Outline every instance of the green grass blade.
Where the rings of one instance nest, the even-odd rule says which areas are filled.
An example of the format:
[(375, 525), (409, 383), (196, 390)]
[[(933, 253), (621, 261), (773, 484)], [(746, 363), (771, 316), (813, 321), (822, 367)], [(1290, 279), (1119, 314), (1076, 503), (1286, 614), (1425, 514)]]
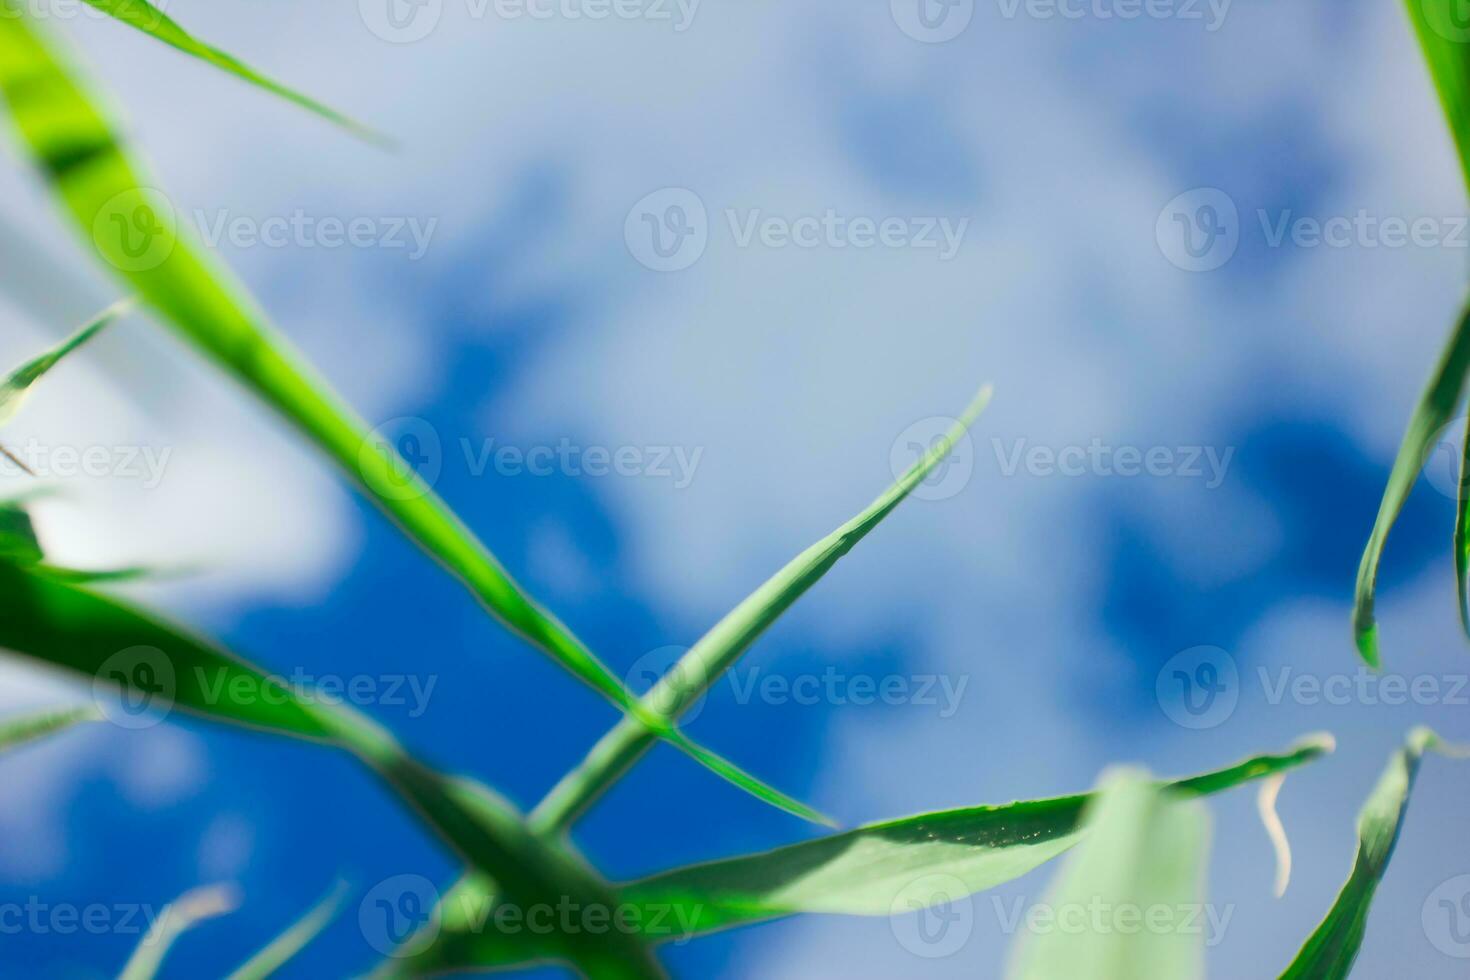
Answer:
[[(612, 889), (575, 856), (532, 833), (516, 810), (480, 784), (439, 774), (410, 757), (385, 730), (361, 715), (307, 689), (291, 685), (203, 639), (114, 600), (18, 566), (0, 565), (0, 648), (79, 675), (101, 692), (116, 691), (128, 716), (109, 715), (126, 723), (146, 710), (156, 715), (177, 710), (216, 721), (329, 744), (351, 753), (375, 772), (463, 861), (487, 875), (523, 908), (573, 901), (585, 907), (613, 905)], [(584, 932), (556, 937), (565, 958), (591, 975), (657, 977), (660, 970), (640, 941), (630, 935), (596, 936)]]
[(1358, 570), (1353, 618), (1355, 638), (1360, 654), (1370, 666), (1377, 668), (1381, 663), (1374, 609), (1378, 570), (1388, 535), (1419, 476), (1432, 440), (1453, 418), (1461, 398), (1470, 364), (1470, 305), (1464, 310), (1426, 388), (1421, 395), (1395, 460), (1375, 522)]
[(1470, 37), (1465, 36), (1462, 15), (1458, 9), (1459, 0), (1406, 0), (1405, 7), (1413, 25), (1456, 145), (1467, 186), (1470, 190), (1470, 45)]
[(1438, 736), (1422, 727), (1411, 733), (1404, 747), (1395, 753), (1358, 817), (1359, 846), (1352, 870), (1329, 912), (1282, 976), (1283, 980), (1340, 980), (1347, 977), (1359, 952), (1374, 894), (1386, 871), (1399, 837), (1412, 789), (1423, 754), (1438, 745)]
[[(867, 508), (797, 556), (716, 624), (644, 697), (644, 706), (675, 720), (747, 651), (757, 638), (886, 517), (922, 482), (982, 413), (993, 392), (988, 385), (982, 389), (947, 434)], [(577, 767), (565, 776), (532, 815), (533, 824), (546, 832), (564, 830), (647, 751), (654, 738), (638, 723), (626, 719), (604, 736)]]
[(175, 222), (168, 200), (147, 185), (105, 118), (31, 24), (23, 0), (0, 0), (0, 87), (21, 134), (85, 237), (106, 263), (123, 275), (139, 295), (191, 342), (284, 417), (340, 467), (418, 545), (458, 578), (496, 618), (640, 722), (730, 781), (762, 799), (811, 820), (813, 813), (722, 759), (697, 747), (662, 717), (647, 711), (571, 632), (531, 598), (390, 444), (374, 435), (280, 339), (225, 271)]
[[(946, 897), (954, 901), (1011, 881), (1065, 852), (1085, 836), (1081, 818), (1096, 796), (1089, 794), (944, 811), (880, 823), (771, 851), (676, 869), (621, 886), (620, 901), (641, 911), (642, 922), (657, 920), (678, 928), (648, 938), (654, 944), (803, 913), (888, 916), (935, 895), (927, 886), (937, 874), (954, 883)], [(420, 976), (525, 964), (528, 950), (493, 929), (484, 928), (485, 915), (464, 912), (494, 906), (495, 888), (482, 876), (471, 875), (445, 896), (437, 938), (411, 959), (387, 970), (384, 976)], [(1159, 784), (1178, 797), (1197, 798), (1288, 771), (1332, 751), (1331, 737), (1318, 735), (1303, 740), (1283, 753), (1260, 755), (1218, 770)]]
[(100, 721), (104, 717), (93, 705), (74, 708), (56, 709), (0, 720), (0, 751), (7, 751), (84, 722)]
[(68, 355), (83, 345), (109, 324), (129, 311), (133, 304), (131, 300), (124, 300), (103, 311), (60, 344), (10, 372), (0, 383), (0, 425), (7, 423), (16, 415), (34, 384)]
[[(1193, 926), (1198, 920), (1186, 910), (1199, 908), (1203, 893), (1202, 863), (1208, 836), (1208, 817), (1199, 801), (1184, 801), (1148, 781), (1144, 773), (1133, 771), (1121, 773), (1109, 780), (1085, 816), (1085, 841), (1071, 856), (1043, 905), (1060, 921), (1082, 923), (1080, 928), (1063, 928), (1026, 936), (1017, 944), (1013, 966), (1006, 975), (1013, 980), (1133, 980), (1158, 977), (1173, 980), (1198, 980), (1203, 977), (1204, 933)], [(1115, 922), (1083, 914), (1098, 907), (1114, 910), (1131, 909), (1140, 912), (1161, 908), (1174, 913), (1174, 919), (1158, 928), (1120, 929)]]
[(230, 913), (238, 906), (238, 896), (234, 887), (223, 885), (200, 888), (185, 894), (164, 908), (147, 932), (120, 974), (119, 980), (151, 980), (156, 977), (166, 956), (179, 936), (204, 921)]
[(340, 882), (318, 904), (228, 976), (227, 980), (267, 980), (297, 955), (324, 930), (338, 915), (348, 890), (345, 882)]
[(231, 55), (196, 39), (160, 9), (145, 0), (84, 0), (91, 6), (171, 47), (296, 105), (370, 142), (386, 147), (394, 145), (385, 136), (310, 97), (268, 78)]

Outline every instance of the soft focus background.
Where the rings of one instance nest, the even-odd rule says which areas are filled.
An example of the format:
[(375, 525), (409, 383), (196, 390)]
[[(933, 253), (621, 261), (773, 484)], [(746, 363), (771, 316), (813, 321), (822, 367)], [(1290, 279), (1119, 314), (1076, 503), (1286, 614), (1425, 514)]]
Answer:
[[(318, 5), (176, 1), (169, 12), (202, 37), (398, 137), (402, 150), (385, 154), (76, 5), (41, 8), (111, 95), (177, 208), (242, 276), (280, 326), (365, 415), (415, 453), (446, 497), (536, 594), (639, 687), (781, 563), (867, 503), (985, 380), (998, 394), (956, 462), (890, 519), (763, 639), (690, 726), (702, 741), (849, 824), (928, 809), (1080, 791), (1115, 761), (1187, 774), (1327, 728), (1339, 752), (1289, 778), (1279, 806), (1297, 855), (1291, 890), (1274, 900), (1272, 855), (1249, 789), (1216, 800), (1210, 897), (1229, 924), (1209, 940), (1212, 977), (1275, 976), (1326, 910), (1352, 862), (1355, 813), (1405, 730), (1419, 721), (1470, 739), (1470, 653), (1453, 617), (1451, 454), (1437, 456), (1389, 543), (1380, 613), (1389, 685), (1360, 676), (1347, 622), (1353, 576), (1401, 430), (1460, 300), (1467, 257), (1464, 190), (1426, 73), (1399, 5), (1352, 0), (1198, 2), (968, 0), (891, 3), (631, 0), (600, 21), (574, 0), (534, 6), (463, 0)], [(201, 576), (130, 591), (220, 636), (272, 670), (370, 686), (367, 710), (440, 766), (480, 777), (529, 808), (616, 718), (609, 707), (505, 632), (269, 415), (144, 317), (132, 316), (51, 377), (3, 438), (63, 491), (39, 511), (44, 540), (67, 563), (203, 565)], [(344, 914), (289, 975), (333, 977), (375, 962), (357, 904), (377, 883), (408, 873), (446, 887), (458, 869), (361, 770), (322, 750), (177, 719), (139, 732), (98, 725), (0, 759), (0, 902), (156, 907), (196, 884), (237, 881), (243, 908), (181, 941), (167, 976), (221, 976), (344, 877), (355, 887)], [(721, 935), (669, 951), (669, 966), (686, 977), (993, 977), (1004, 967), (1015, 908), (1043, 897), (1051, 866), (971, 903), (957, 943), (916, 948), (911, 923), (810, 917)], [(784, 844), (811, 832), (660, 748), (582, 823), (577, 841), (610, 877)], [(1437, 898), (1470, 893), (1470, 771), (1431, 757), (1369, 927), (1358, 976), (1462, 977), (1470, 919), (1450, 923)], [(0, 361), (18, 362), (118, 295), (62, 226), (40, 184), (14, 153), (0, 175)], [(23, 930), (0, 941), (15, 976), (113, 976), (138, 937), (115, 928), (93, 936)], [(0, 709), (87, 700), (89, 690), (5, 660)], [(796, 244), (746, 227), (826, 216), (900, 221), (888, 243), (865, 248), (847, 225)], [(108, 446), (106, 473), (77, 473), (43, 452)], [(822, 681), (815, 704), (760, 693), (769, 678)], [(1176, 672), (1217, 683), (1216, 700), (1184, 702)], [(360, 243), (335, 247), (321, 220), (359, 221)], [(1120, 474), (1116, 451), (1154, 452), (1150, 471)], [(495, 452), (556, 451), (535, 473)], [(284, 245), (252, 240), (273, 219), (294, 225)], [(599, 474), (597, 454), (622, 452), (622, 471)], [(908, 694), (864, 704), (865, 683)], [(8, 470), (0, 493), (33, 486)], [(1310, 231), (1337, 218), (1330, 244)]]

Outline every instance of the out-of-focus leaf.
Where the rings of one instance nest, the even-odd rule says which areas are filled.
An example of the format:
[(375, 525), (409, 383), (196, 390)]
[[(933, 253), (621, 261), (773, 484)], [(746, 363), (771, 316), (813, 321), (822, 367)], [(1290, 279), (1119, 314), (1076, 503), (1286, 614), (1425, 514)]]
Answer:
[(1462, 172), (1470, 189), (1470, 33), (1466, 29), (1460, 0), (1406, 0), (1405, 6), (1418, 38), (1460, 157)]
[(346, 883), (339, 883), (331, 892), (306, 914), (228, 976), (227, 980), (267, 980), (292, 959), (324, 930), (337, 916), (347, 892)]
[(7, 423), (15, 416), (24, 402), (32, 386), (64, 358), (87, 342), (106, 326), (127, 312), (133, 304), (131, 300), (124, 300), (108, 308), (60, 344), (10, 372), (0, 383), (0, 425)]
[[(991, 400), (992, 388), (985, 385), (949, 431), (867, 508), (797, 556), (724, 617), (680, 659), (644, 697), (643, 704), (651, 711), (675, 720), (696, 701), (729, 669), (765, 630), (814, 585), (911, 493), (949, 453)], [(533, 825), (543, 831), (563, 830), (647, 751), (655, 740), (645, 727), (625, 718), (596, 744), (583, 761), (563, 778), (532, 815)]]
[(44, 553), (36, 534), (30, 515), (23, 505), (11, 503), (0, 503), (0, 560), (22, 564), (34, 564), (43, 560)]
[[(1089, 794), (938, 812), (877, 824), (771, 851), (682, 868), (620, 886), (620, 901), (638, 911), (642, 922), (660, 922), (666, 932), (648, 932), (648, 941), (656, 943), (803, 913), (885, 916), (919, 907), (940, 897), (953, 902), (1013, 880), (1068, 850), (1087, 835), (1081, 818), (1096, 796)], [(416, 976), (523, 964), (533, 957), (519, 940), (485, 926), (498, 892), (483, 875), (464, 878), (442, 901), (437, 938), (412, 958), (384, 968), (383, 976)], [(1177, 797), (1190, 798), (1213, 794), (1302, 765), (1332, 750), (1330, 735), (1309, 736), (1284, 753), (1256, 756), (1225, 768), (1159, 785)], [(948, 887), (935, 890), (935, 876), (942, 876)]]
[(1466, 373), (1470, 366), (1470, 306), (1462, 313), (1453, 335), (1415, 409), (1391, 472), (1378, 514), (1359, 567), (1355, 594), (1354, 629), (1357, 646), (1364, 660), (1376, 669), (1381, 663), (1374, 607), (1378, 569), (1388, 535), (1418, 477), (1433, 439), (1453, 418), (1464, 388)]
[(1358, 816), (1359, 846), (1351, 872), (1328, 914), (1282, 976), (1282, 980), (1340, 980), (1347, 977), (1360, 950), (1373, 897), (1387, 869), (1399, 837), (1415, 778), (1424, 753), (1440, 744), (1436, 734), (1421, 727), (1410, 734), (1404, 747), (1396, 752)]
[(228, 885), (216, 885), (197, 889), (187, 893), (164, 908), (147, 932), (120, 975), (120, 980), (151, 980), (156, 977), (167, 954), (178, 937), (200, 923), (232, 912), (238, 907), (239, 897), (236, 888)]
[(145, 0), (85, 0), (93, 7), (165, 44), (305, 109), (343, 128), (359, 137), (383, 146), (391, 146), (391, 142), (382, 135), (310, 97), (270, 79), (231, 55), (196, 39), (161, 10)]
[[(352, 753), (392, 787), (462, 860), (493, 879), (523, 909), (572, 902), (582, 907), (613, 906), (612, 889), (572, 854), (533, 834), (512, 807), (479, 783), (440, 775), (411, 758), (386, 731), (364, 716), (307, 689), (289, 686), (241, 659), (181, 629), (142, 614), (121, 603), (17, 566), (0, 565), (0, 648), (82, 675), (100, 692), (115, 691), (121, 698), (113, 718), (125, 724), (147, 710), (155, 716), (174, 710), (293, 737), (323, 741)], [(577, 931), (552, 937), (562, 957), (591, 976), (657, 977), (661, 971), (641, 942), (629, 934), (598, 935)]]
[(0, 0), (0, 91), (8, 103), (20, 135), (50, 179), (63, 204), (98, 255), (135, 288), (139, 296), (203, 352), (282, 415), (355, 481), (418, 545), (458, 578), (497, 619), (643, 724), (717, 774), (765, 801), (812, 821), (827, 823), (820, 815), (689, 740), (665, 718), (646, 709), (587, 647), (523, 590), (387, 439), (370, 431), (273, 331), (226, 270), (209, 256), (177, 221), (169, 199), (146, 183), (103, 114), (43, 40), (21, 0)]
[[(1207, 815), (1199, 801), (1185, 801), (1153, 784), (1139, 772), (1124, 772), (1110, 779), (1085, 816), (1086, 839), (1071, 856), (1044, 904), (1050, 920), (1063, 926), (1021, 938), (1008, 976), (1015, 980), (1136, 980), (1143, 978), (1195, 980), (1203, 976), (1202, 862), (1207, 840)], [(1119, 916), (1130, 916), (1141, 928), (1131, 928), (1118, 921)]]
[(52, 710), (0, 720), (0, 751), (9, 750), (81, 723), (101, 720), (102, 716), (95, 706), (89, 706)]

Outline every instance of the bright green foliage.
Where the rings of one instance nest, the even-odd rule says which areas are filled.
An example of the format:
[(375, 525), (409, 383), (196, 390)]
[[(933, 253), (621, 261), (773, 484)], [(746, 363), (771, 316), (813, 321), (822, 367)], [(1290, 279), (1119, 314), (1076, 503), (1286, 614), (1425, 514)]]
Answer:
[[(1085, 816), (1086, 841), (1070, 857), (1060, 879), (1043, 902), (1053, 920), (1066, 926), (1021, 938), (1009, 976), (1014, 980), (1137, 980), (1143, 978), (1198, 980), (1203, 976), (1203, 919), (1202, 860), (1206, 846), (1207, 820), (1202, 804), (1177, 798), (1136, 772), (1123, 772), (1110, 779)], [(1122, 928), (1115, 917), (1126, 914), (1162, 924), (1157, 928)], [(1091, 913), (1094, 909), (1111, 911), (1099, 916)]]
[(160, 9), (145, 0), (85, 0), (92, 6), (161, 42), (299, 106), (347, 130), (357, 136), (387, 147), (392, 143), (380, 134), (342, 114), (303, 94), (266, 77), (229, 54), (194, 38)]
[(1373, 896), (1387, 869), (1401, 831), (1414, 781), (1424, 752), (1439, 746), (1439, 738), (1431, 731), (1421, 727), (1410, 734), (1404, 747), (1395, 753), (1358, 817), (1359, 846), (1352, 870), (1328, 914), (1282, 976), (1282, 980), (1339, 980), (1348, 976), (1361, 947)]
[(10, 372), (0, 383), (0, 425), (4, 425), (14, 418), (30, 392), (31, 387), (64, 358), (84, 344), (109, 324), (128, 311), (132, 305), (131, 301), (124, 300), (108, 308), (59, 345)]
[(20, 132), (75, 222), (102, 259), (131, 284), (140, 297), (200, 349), (294, 425), (356, 482), (412, 539), (466, 585), (493, 615), (623, 710), (719, 775), (766, 801), (815, 822), (825, 822), (819, 814), (753, 778), (725, 759), (695, 745), (661, 716), (647, 711), (573, 634), (531, 598), (384, 437), (373, 434), (285, 344), (223, 267), (213, 260), (178, 221), (168, 197), (145, 182), (108, 121), (31, 25), (22, 0), (0, 0), (0, 87)]
[[(680, 926), (677, 935), (649, 936), (654, 943), (804, 913), (886, 916), (936, 898), (926, 879), (941, 874), (952, 883), (944, 898), (954, 901), (1017, 878), (1071, 848), (1088, 833), (1082, 819), (1096, 794), (1081, 795), (938, 812), (877, 824), (777, 850), (681, 868), (621, 886), (620, 901)], [(389, 975), (418, 975), (527, 962), (527, 949), (484, 924), (495, 901), (493, 890), (484, 879), (471, 877), (444, 898), (437, 940)], [(1256, 756), (1220, 770), (1160, 785), (1177, 798), (1191, 798), (1217, 793), (1250, 781), (1285, 772), (1332, 751), (1331, 738), (1314, 735), (1281, 754)]]

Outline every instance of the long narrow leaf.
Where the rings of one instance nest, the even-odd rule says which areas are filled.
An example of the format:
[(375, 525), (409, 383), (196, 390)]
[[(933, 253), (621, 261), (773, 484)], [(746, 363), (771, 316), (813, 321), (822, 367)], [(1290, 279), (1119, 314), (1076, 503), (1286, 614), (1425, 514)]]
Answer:
[(457, 577), (496, 618), (623, 710), (721, 776), (762, 799), (806, 819), (823, 822), (817, 814), (691, 742), (662, 716), (649, 712), (575, 636), (530, 597), (387, 440), (375, 436), (279, 338), (225, 270), (174, 219), (172, 204), (144, 181), (106, 119), (31, 24), (23, 0), (0, 0), (0, 87), (20, 132), (88, 243), (187, 339), (272, 407), (314, 443), (427, 553)]
[(331, 892), (307, 913), (228, 976), (227, 980), (267, 980), (297, 955), (325, 929), (337, 916), (347, 892), (346, 883), (338, 883)]
[[(663, 931), (649, 931), (648, 940), (656, 943), (803, 913), (881, 916), (935, 898), (924, 879), (939, 873), (957, 883), (945, 897), (952, 901), (1009, 882), (1063, 853), (1085, 837), (1082, 817), (1096, 793), (939, 812), (880, 823), (776, 850), (677, 869), (622, 886), (619, 901), (638, 912), (640, 921), (662, 923)], [(385, 970), (383, 976), (421, 976), (526, 963), (528, 949), (516, 938), (486, 925), (496, 901), (495, 888), (481, 876), (470, 876), (444, 898), (437, 939), (412, 958)], [(1333, 750), (1329, 736), (1312, 736), (1280, 754), (1260, 755), (1218, 770), (1160, 785), (1183, 798), (1202, 797), (1292, 769)]]
[(383, 146), (390, 146), (391, 142), (386, 137), (310, 97), (268, 78), (231, 55), (196, 39), (160, 9), (145, 0), (84, 0), (91, 6), (169, 46), (288, 101), (360, 137)]
[[(177, 710), (212, 720), (331, 744), (357, 757), (393, 788), (462, 860), (490, 877), (522, 908), (572, 902), (585, 907), (612, 906), (612, 890), (576, 857), (533, 834), (512, 807), (480, 784), (439, 774), (411, 758), (386, 731), (356, 712), (302, 688), (291, 686), (204, 640), (118, 602), (20, 567), (0, 565), (0, 648), (88, 678), (99, 691), (116, 690), (128, 715), (113, 715), (121, 723), (144, 708), (155, 713)], [(641, 943), (626, 933), (607, 937), (575, 932), (553, 937), (566, 958), (593, 976), (657, 977), (661, 972)]]
[[(1052, 919), (1065, 927), (1020, 937), (1008, 977), (1012, 980), (1137, 980), (1144, 978), (1199, 980), (1203, 975), (1204, 934), (1193, 926), (1206, 917), (1197, 915), (1203, 894), (1203, 866), (1208, 819), (1199, 801), (1183, 801), (1152, 784), (1135, 771), (1116, 775), (1107, 783), (1085, 817), (1086, 840), (1072, 855), (1043, 904)], [(1141, 923), (1147, 914), (1148, 929), (1122, 927), (1108, 915), (1129, 914)]]
[(1466, 373), (1470, 368), (1470, 306), (1466, 306), (1434, 372), (1415, 409), (1393, 466), (1377, 517), (1359, 567), (1355, 594), (1354, 629), (1358, 650), (1368, 664), (1376, 668), (1381, 663), (1374, 609), (1378, 569), (1389, 532), (1402, 509), (1419, 475), (1432, 440), (1453, 418), (1465, 385)]
[(16, 415), (34, 384), (68, 355), (83, 345), (109, 324), (127, 312), (133, 305), (132, 300), (123, 300), (103, 311), (60, 344), (13, 370), (0, 381), (0, 425), (7, 423)]
[(1466, 35), (1459, 0), (1405, 0), (1405, 7), (1416, 33), (1455, 143), (1468, 189), (1470, 189), (1470, 43), (1470, 35)]
[(120, 980), (151, 980), (156, 977), (165, 958), (176, 940), (184, 933), (203, 922), (232, 912), (238, 905), (238, 896), (234, 887), (222, 885), (200, 888), (185, 894), (164, 908), (134, 952), (120, 975)]
[[(886, 517), (933, 471), (988, 405), (993, 390), (987, 384), (942, 439), (867, 508), (797, 556), (726, 615), (646, 694), (643, 703), (649, 709), (676, 720), (739, 660), (760, 635)], [(655, 740), (637, 721), (625, 720), (606, 734), (575, 769), (565, 776), (532, 815), (533, 825), (548, 832), (564, 829), (648, 750)]]
[(0, 751), (10, 750), (81, 723), (102, 720), (103, 716), (95, 707), (90, 706), (53, 710), (0, 720)]
[(1347, 977), (1360, 950), (1373, 897), (1391, 859), (1401, 831), (1410, 796), (1423, 754), (1438, 744), (1438, 737), (1428, 729), (1420, 728), (1411, 733), (1404, 747), (1395, 753), (1358, 817), (1359, 844), (1352, 871), (1325, 919), (1314, 932), (1282, 976), (1282, 980), (1340, 980)]

